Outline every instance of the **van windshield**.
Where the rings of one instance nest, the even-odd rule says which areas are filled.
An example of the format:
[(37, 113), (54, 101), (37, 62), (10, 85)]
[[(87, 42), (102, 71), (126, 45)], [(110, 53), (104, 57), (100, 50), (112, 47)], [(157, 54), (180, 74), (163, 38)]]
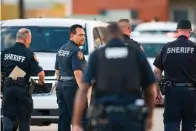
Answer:
[(160, 43), (146, 43), (142, 44), (142, 45), (144, 49), (144, 51), (147, 57), (156, 57), (160, 51), (164, 44)]
[[(2, 50), (9, 47), (15, 43), (16, 38), (16, 34), (18, 30), (22, 28), (26, 28), (30, 29), (32, 37), (32, 41), (30, 45), (30, 47), (31, 51), (36, 52), (57, 52), (62, 45), (67, 43), (69, 39), (69, 27), (39, 27), (29, 26), (27, 27), (2, 27), (1, 32), (1, 50)], [(81, 48), (84, 54), (87, 54), (88, 52), (86, 41), (85, 42), (85, 43)]]

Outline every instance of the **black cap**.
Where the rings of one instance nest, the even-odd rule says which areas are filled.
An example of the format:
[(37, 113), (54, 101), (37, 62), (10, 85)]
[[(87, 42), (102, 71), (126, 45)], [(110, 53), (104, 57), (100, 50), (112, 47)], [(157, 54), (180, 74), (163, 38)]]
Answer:
[(183, 20), (179, 21), (177, 25), (177, 29), (191, 29), (192, 31), (191, 22), (188, 20)]

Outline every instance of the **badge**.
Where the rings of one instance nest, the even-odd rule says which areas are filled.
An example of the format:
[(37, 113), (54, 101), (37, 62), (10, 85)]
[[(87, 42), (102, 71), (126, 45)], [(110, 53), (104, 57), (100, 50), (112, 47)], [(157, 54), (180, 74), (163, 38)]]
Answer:
[(34, 54), (34, 57), (35, 61), (39, 63), (39, 62), (36, 56)]
[(83, 53), (81, 52), (83, 51), (79, 51), (78, 50), (77, 55), (79, 59), (83, 59), (84, 57)]

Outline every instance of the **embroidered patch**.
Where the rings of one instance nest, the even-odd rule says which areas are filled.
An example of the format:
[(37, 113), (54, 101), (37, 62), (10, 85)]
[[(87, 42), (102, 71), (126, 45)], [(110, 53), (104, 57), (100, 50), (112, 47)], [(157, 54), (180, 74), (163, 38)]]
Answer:
[(77, 55), (79, 59), (83, 59), (84, 57), (83, 53), (81, 52), (83, 51), (79, 51), (78, 50)]

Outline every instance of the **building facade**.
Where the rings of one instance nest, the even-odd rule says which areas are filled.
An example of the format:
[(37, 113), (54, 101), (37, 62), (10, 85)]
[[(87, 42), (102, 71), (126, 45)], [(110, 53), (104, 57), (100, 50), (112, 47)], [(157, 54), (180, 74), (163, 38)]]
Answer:
[[(194, 23), (196, 23), (196, 0), (73, 0), (73, 14), (82, 15), (86, 14), (91, 15), (111, 15), (115, 14), (114, 17), (126, 17), (135, 18), (139, 19), (143, 21), (150, 21), (156, 17), (157, 18), (161, 21), (170, 21), (168, 20), (174, 21), (178, 21), (181, 19), (188, 19), (192, 21)], [(115, 12), (120, 12), (119, 14)]]
[[(117, 20), (121, 18), (138, 19), (144, 21), (150, 21), (156, 18), (162, 21), (178, 21), (181, 19), (187, 19), (191, 20), (191, 22), (196, 24), (196, 0), (23, 0), (25, 8), (25, 18), (36, 17), (57, 17), (76, 16), (80, 18), (94, 19), (94, 18), (102, 20), (106, 19), (112, 21)], [(1, 20), (8, 19), (18, 18), (19, 11), (18, 6), (18, 0), (1, 0)]]

